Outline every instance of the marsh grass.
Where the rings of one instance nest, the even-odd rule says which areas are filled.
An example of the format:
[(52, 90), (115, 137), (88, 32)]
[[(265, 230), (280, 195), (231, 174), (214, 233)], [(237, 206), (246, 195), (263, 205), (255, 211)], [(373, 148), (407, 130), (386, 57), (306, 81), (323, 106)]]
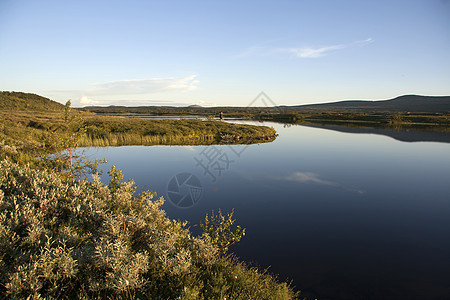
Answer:
[(0, 152), (0, 158), (5, 158), (7, 153), (16, 162), (32, 161), (32, 158), (50, 152), (57, 152), (60, 145), (67, 145), (71, 147), (93, 147), (133, 145), (194, 145), (260, 143), (273, 141), (276, 137), (275, 129), (269, 127), (234, 124), (217, 121), (187, 120), (152, 120), (115, 116), (99, 116), (89, 113), (72, 110), (69, 121), (63, 112), (47, 111), (42, 112), (34, 111), (10, 111), (6, 112), (0, 110), (0, 138), (1, 142), (0, 149), (4, 146), (13, 147), (16, 151), (7, 151)]
[(217, 143), (217, 142), (214, 136), (210, 135), (198, 137), (180, 136), (172, 136), (158, 135), (154, 136), (150, 135), (128, 134), (123, 134), (118, 133), (114, 134), (107, 134), (101, 137), (97, 137), (84, 134), (79, 139), (79, 146), (84, 147), (101, 147), (112, 146), (135, 145), (204, 145)]

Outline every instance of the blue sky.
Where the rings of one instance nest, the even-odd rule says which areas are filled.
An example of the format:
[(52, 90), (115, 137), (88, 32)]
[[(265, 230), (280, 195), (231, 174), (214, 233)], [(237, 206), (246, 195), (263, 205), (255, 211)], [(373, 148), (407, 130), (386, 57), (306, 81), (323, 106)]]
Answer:
[(405, 94), (438, 95), (450, 95), (450, 0), (369, 0), (349, 1), (345, 0), (249, 1), (94, 1), (0, 0), (0, 90), (33, 92), (63, 103), (70, 98), (74, 106), (96, 105), (230, 105), (247, 106), (263, 90), (277, 105), (295, 105), (353, 99), (382, 100)]

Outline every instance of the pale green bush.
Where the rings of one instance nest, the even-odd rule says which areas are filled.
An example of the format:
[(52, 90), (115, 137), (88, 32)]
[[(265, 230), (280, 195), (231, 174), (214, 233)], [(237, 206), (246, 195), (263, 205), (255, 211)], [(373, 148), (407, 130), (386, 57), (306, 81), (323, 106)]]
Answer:
[[(132, 181), (120, 183), (121, 173), (113, 168), (110, 173), (112, 179), (109, 186), (102, 184), (97, 176), (93, 176), (93, 180), (75, 180), (47, 171), (41, 171), (18, 165), (4, 159), (0, 164), (0, 292), (4, 297), (19, 298), (73, 298), (176, 299), (292, 299), (296, 295), (286, 283), (279, 283), (271, 276), (249, 268), (236, 260), (222, 254), (233, 241), (226, 238), (240, 240), (242, 231), (235, 231), (222, 238), (213, 228), (225, 228), (213, 223), (220, 220), (210, 219), (205, 233), (198, 237), (193, 237), (183, 222), (168, 219), (162, 209), (163, 199), (151, 200), (156, 194), (149, 192), (134, 196), (135, 188)], [(233, 224), (228, 221), (227, 230)]]

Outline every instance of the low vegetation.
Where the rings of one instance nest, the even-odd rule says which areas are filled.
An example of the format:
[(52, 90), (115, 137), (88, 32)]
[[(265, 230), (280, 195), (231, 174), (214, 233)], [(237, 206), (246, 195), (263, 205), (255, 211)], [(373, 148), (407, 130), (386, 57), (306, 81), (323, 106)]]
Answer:
[(90, 146), (154, 145), (201, 145), (232, 143), (259, 143), (273, 141), (276, 137), (276, 132), (272, 127), (234, 124), (211, 120), (207, 121), (195, 120), (153, 120), (115, 116), (102, 116), (70, 108), (70, 101), (65, 106), (37, 95), (13, 92), (1, 92), (0, 119), (0, 147), (10, 154), (12, 159), (19, 162), (29, 161), (36, 165), (32, 158), (50, 152), (57, 153), (63, 149)]
[(245, 231), (234, 227), (230, 216), (215, 215), (205, 218), (203, 235), (193, 237), (185, 223), (168, 219), (161, 207), (164, 199), (151, 200), (156, 195), (149, 191), (136, 196), (133, 182), (120, 182), (120, 172), (114, 169), (110, 171), (111, 181), (108, 186), (101, 183), (97, 175), (91, 180), (75, 180), (62, 178), (59, 174), (45, 170), (38, 170), (16, 164), (7, 159), (0, 162), (0, 293), (4, 296), (39, 299), (81, 298), (168, 299), (293, 299), (296, 295), (287, 284), (278, 282), (270, 275), (250, 267), (225, 254), (229, 245), (240, 240)]
[(333, 113), (292, 113), (260, 114), (253, 116), (254, 119), (262, 121), (271, 121), (292, 124), (301, 124), (344, 125), (354, 127), (358, 127), (362, 126), (366, 127), (404, 129), (424, 129), (440, 131), (449, 131), (450, 127), (450, 118), (448, 114), (413, 114), (403, 113), (381, 114)]

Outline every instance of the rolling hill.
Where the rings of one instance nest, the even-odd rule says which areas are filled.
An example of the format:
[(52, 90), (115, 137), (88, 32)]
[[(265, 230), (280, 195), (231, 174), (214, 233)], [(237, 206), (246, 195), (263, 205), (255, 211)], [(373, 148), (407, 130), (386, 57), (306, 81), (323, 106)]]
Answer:
[(26, 110), (33, 111), (63, 111), (64, 105), (49, 99), (32, 93), (14, 92), (2, 91), (0, 94), (0, 110), (9, 111), (22, 111)]
[(342, 112), (365, 113), (383, 113), (381, 112), (395, 113), (399, 112), (408, 113), (450, 113), (450, 96), (431, 96), (405, 95), (390, 100), (372, 101), (355, 100), (318, 104), (295, 106), (286, 106), (282, 108), (293, 109), (299, 112)]
[[(194, 114), (205, 114), (216, 113), (222, 111), (225, 113), (238, 113), (245, 114), (286, 112), (309, 113), (401, 113), (450, 114), (450, 96), (434, 96), (404, 95), (393, 99), (372, 101), (362, 100), (351, 100), (317, 104), (290, 106), (266, 107), (204, 107), (193, 105), (186, 107), (152, 106), (146, 106), (130, 107), (120, 106), (98, 107), (94, 106), (86, 107), (83, 109), (99, 113), (114, 113), (181, 114), (185, 113)], [(64, 105), (44, 97), (35, 94), (18, 92), (9, 92), (5, 91), (0, 93), (0, 110), (24, 110), (47, 111), (61, 111)]]
[(299, 113), (396, 113), (419, 113), (432, 114), (436, 113), (443, 114), (450, 114), (450, 96), (431, 96), (405, 95), (393, 99), (372, 101), (362, 100), (354, 100), (326, 103), (306, 105), (267, 107), (202, 107), (194, 105), (186, 107), (154, 106), (141, 106), (133, 107), (115, 106), (103, 107), (93, 106), (83, 108), (98, 113), (125, 113), (148, 114), (208, 114), (222, 112), (229, 114), (248, 114), (271, 113), (290, 113), (294, 112)]

